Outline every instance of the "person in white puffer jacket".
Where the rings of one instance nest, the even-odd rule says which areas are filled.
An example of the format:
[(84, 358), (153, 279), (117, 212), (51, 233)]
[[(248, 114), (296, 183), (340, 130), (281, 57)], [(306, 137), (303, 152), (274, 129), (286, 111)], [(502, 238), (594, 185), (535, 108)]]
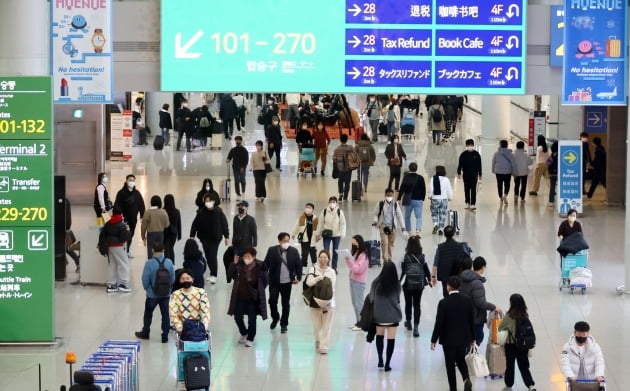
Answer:
[(584, 379), (595, 380), (599, 382), (604, 381), (605, 364), (603, 354), (601, 348), (590, 334), (590, 327), (588, 323), (583, 321), (578, 321), (574, 327), (574, 333), (563, 347), (560, 362), (563, 375), (571, 380)]

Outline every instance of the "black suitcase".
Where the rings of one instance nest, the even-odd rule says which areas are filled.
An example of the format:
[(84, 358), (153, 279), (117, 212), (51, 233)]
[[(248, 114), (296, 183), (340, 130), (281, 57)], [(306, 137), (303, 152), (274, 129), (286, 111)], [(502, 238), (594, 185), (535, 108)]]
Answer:
[(449, 210), (447, 216), (447, 225), (451, 226), (454, 228), (456, 236), (457, 234), (458, 236), (460, 232), (459, 221), (458, 212), (454, 210)]
[(379, 125), (378, 130), (378, 134), (381, 135), (386, 135), (388, 134), (387, 125), (386, 123), (382, 122)]
[(370, 253), (369, 266), (370, 268), (374, 266), (381, 266), (381, 260), (380, 262), (381, 254), (381, 244), (379, 240), (371, 240), (367, 241), (368, 245), (369, 245)]
[(156, 135), (154, 139), (153, 146), (155, 150), (159, 151), (163, 150), (165, 142), (165, 140), (163, 136), (161, 135)]
[(186, 390), (208, 389), (210, 386), (210, 364), (208, 358), (201, 354), (194, 354), (184, 358), (184, 370)]
[(138, 145), (148, 145), (147, 140), (147, 129), (145, 128), (141, 128), (139, 129), (138, 130)]
[(361, 181), (357, 180), (351, 182), (351, 199), (354, 203), (354, 201), (361, 202), (362, 190), (362, 185)]

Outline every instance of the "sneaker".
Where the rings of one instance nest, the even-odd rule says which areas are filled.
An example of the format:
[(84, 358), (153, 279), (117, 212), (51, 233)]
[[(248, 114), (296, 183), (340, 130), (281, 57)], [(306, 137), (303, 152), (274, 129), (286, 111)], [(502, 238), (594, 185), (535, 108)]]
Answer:
[(135, 258), (132, 254), (128, 253), (127, 254), (128, 258), (131, 259)]
[(113, 293), (118, 292), (118, 287), (114, 286), (110, 286), (112, 285), (106, 287), (108, 288), (106, 289), (107, 293)]
[(246, 342), (247, 336), (245, 335), (241, 335), (238, 340), (239, 345), (240, 344), (244, 344)]
[(329, 352), (328, 351), (327, 349), (322, 349), (324, 348), (318, 350), (321, 355), (325, 355)]
[(438, 232), (439, 228), (438, 224), (437, 226), (436, 224), (433, 228), (432, 234), (436, 234)]
[(118, 288), (119, 291), (127, 293), (133, 291), (125, 285), (119, 285)]
[(352, 326), (351, 329), (351, 331), (355, 332), (357, 331), (361, 331), (363, 330), (359, 327), (355, 325), (356, 326)]
[(466, 203), (465, 205), (465, 209), (469, 209), (470, 208), (470, 204)]
[(210, 276), (208, 280), (211, 284), (216, 284), (217, 279), (216, 276)]
[(249, 347), (253, 347), (254, 346), (254, 342), (249, 340), (245, 340), (244, 345), (249, 348)]
[(474, 204), (470, 206), (470, 210), (474, 210), (472, 211), (476, 210), (476, 204), (475, 206)]
[(147, 333), (142, 332), (144, 331), (138, 331), (140, 332), (135, 332), (135, 336), (139, 339), (149, 340), (149, 334)]
[(554, 205), (551, 201), (550, 203), (548, 203), (549, 208), (550, 207), (554, 207)]
[(508, 203), (508, 199), (507, 194), (505, 197), (504, 195), (502, 199), (504, 204), (507, 205)]
[(534, 385), (532, 385), (528, 387), (528, 391), (536, 391), (536, 389)]
[(419, 238), (421, 237), (421, 230), (416, 230), (415, 232), (415, 236)]
[(529, 194), (531, 196), (538, 196), (538, 193), (535, 191), (530, 191)]

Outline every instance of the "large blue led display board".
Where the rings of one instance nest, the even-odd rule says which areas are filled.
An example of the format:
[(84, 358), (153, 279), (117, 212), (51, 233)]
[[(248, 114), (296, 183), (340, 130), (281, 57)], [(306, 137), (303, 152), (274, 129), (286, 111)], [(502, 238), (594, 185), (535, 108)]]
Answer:
[(465, 92), (471, 94), (523, 94), (525, 89), (526, 23), (526, 0), (493, 0), (473, 2), (469, 0), (329, 0), (317, 2), (286, 0), (229, 1), (187, 0), (185, 7), (180, 0), (162, 0), (161, 46), (161, 88), (165, 91), (356, 92), (434, 93), (439, 94)]
[(565, 29), (564, 42), (565, 50), (563, 72), (563, 105), (626, 105), (627, 71), (626, 63), (627, 55), (627, 0), (565, 0)]

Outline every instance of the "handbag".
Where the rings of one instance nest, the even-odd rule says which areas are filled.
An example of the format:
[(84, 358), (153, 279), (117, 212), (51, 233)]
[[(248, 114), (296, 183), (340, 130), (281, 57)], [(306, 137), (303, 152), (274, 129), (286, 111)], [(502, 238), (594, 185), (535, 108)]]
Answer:
[(266, 162), (265, 165), (265, 171), (266, 173), (270, 173), (274, 170), (273, 169), (270, 163), (268, 162)]
[(477, 345), (475, 343), (471, 349), (469, 353), (465, 356), (465, 360), (469, 371), (470, 376), (479, 377), (484, 377), (489, 376), (489, 370), (486, 359), (480, 353)]
[(400, 158), (396, 156), (394, 156), (394, 157), (390, 159), (390, 165), (395, 166), (401, 165), (400, 164)]
[(335, 166), (333, 169), (332, 174), (332, 178), (334, 179), (338, 179), (339, 177), (339, 171), (337, 167)]
[(323, 230), (322, 231), (322, 238), (329, 238), (333, 237), (333, 230), (331, 229), (325, 229)]

